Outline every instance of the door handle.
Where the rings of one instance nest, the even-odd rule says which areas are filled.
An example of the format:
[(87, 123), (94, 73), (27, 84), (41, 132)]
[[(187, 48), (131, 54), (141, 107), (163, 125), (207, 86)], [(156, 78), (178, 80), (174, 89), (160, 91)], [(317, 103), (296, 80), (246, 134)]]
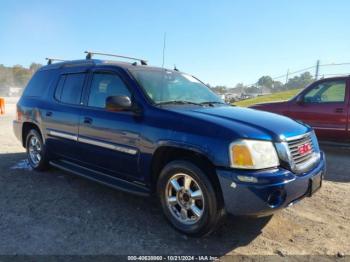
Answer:
[(51, 111), (47, 111), (46, 114), (47, 117), (51, 117), (53, 113)]
[(86, 117), (84, 117), (84, 119), (83, 123), (89, 125), (91, 125), (93, 121), (92, 118)]
[(342, 108), (336, 108), (335, 111), (337, 113), (343, 113), (344, 111), (344, 109)]

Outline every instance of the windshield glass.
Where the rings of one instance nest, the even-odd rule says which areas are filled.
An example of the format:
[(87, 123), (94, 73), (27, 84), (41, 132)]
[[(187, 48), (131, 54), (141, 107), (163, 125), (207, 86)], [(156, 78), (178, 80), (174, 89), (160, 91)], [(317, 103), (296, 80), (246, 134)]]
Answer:
[(195, 78), (189, 75), (175, 71), (165, 70), (136, 69), (131, 71), (132, 74), (143, 88), (149, 98), (156, 104), (165, 104), (168, 102), (186, 102), (194, 104), (209, 103), (225, 103), (205, 85)]

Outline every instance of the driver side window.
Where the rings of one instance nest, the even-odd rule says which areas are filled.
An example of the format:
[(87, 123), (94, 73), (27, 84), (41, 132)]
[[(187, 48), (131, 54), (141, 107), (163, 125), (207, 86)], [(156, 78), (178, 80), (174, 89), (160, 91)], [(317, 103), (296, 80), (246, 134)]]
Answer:
[(340, 102), (345, 102), (346, 82), (345, 80), (334, 80), (332, 81), (326, 81), (316, 85), (304, 95), (304, 102), (307, 103), (319, 103)]
[(88, 106), (101, 108), (105, 108), (106, 104), (106, 98), (110, 96), (127, 96), (132, 97), (128, 89), (120, 77), (114, 74), (102, 73), (95, 73), (93, 76), (88, 103)]

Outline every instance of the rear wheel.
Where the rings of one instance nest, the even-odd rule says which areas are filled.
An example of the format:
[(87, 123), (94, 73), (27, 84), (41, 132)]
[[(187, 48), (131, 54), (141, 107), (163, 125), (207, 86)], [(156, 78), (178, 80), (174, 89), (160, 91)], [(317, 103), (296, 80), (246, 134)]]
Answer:
[(158, 192), (164, 213), (172, 225), (178, 230), (186, 234), (196, 236), (200, 236), (211, 233), (215, 229), (223, 214), (219, 200), (211, 182), (205, 173), (197, 166), (187, 161), (173, 161), (166, 165), (161, 172), (158, 182)]
[(47, 154), (46, 149), (41, 136), (37, 130), (33, 129), (28, 132), (26, 139), (26, 146), (28, 162), (33, 169), (39, 171), (43, 171), (47, 169), (48, 167), (48, 158)]

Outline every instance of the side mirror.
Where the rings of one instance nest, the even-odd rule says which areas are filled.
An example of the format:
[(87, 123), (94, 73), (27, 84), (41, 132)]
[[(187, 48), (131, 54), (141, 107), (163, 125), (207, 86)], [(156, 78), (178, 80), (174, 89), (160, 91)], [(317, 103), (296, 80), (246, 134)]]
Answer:
[(109, 111), (128, 111), (132, 110), (132, 103), (130, 97), (126, 96), (110, 96), (106, 98), (106, 109)]
[(296, 102), (296, 103), (300, 105), (304, 103), (304, 97), (301, 95), (297, 97)]

